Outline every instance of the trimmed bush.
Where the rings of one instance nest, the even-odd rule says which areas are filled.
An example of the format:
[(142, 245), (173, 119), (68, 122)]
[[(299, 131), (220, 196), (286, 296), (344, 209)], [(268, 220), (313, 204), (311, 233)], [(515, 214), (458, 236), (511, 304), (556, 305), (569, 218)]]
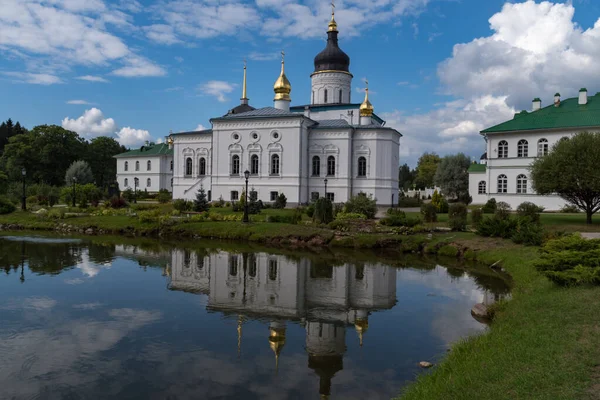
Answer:
[(169, 191), (165, 189), (161, 189), (156, 197), (157, 201), (162, 204), (165, 204), (171, 201), (172, 199), (172, 195)]
[(572, 204), (567, 204), (563, 206), (561, 210), (562, 213), (578, 213), (582, 211), (576, 206)]
[(473, 225), (477, 226), (481, 221), (483, 218), (483, 209), (481, 208), (475, 208), (477, 209), (473, 209), (471, 213), (471, 217)]
[(333, 209), (333, 205), (331, 201), (325, 198), (319, 198), (315, 203), (315, 209), (313, 217), (313, 221), (317, 223), (323, 224), (327, 224), (334, 220)]
[(364, 215), (367, 219), (374, 219), (377, 212), (376, 200), (362, 192), (357, 195), (352, 197), (345, 203), (344, 212), (347, 213), (356, 213)]
[(449, 224), (450, 228), (454, 231), (465, 231), (467, 224), (467, 206), (462, 203), (454, 203), (449, 208)]
[(52, 209), (48, 212), (47, 217), (51, 219), (64, 219), (65, 217), (65, 209), (63, 208), (55, 208), (53, 209)]
[(496, 212), (497, 204), (495, 198), (490, 198), (483, 207), (482, 210), (484, 214), (493, 214)]
[(449, 245), (445, 245), (441, 247), (437, 250), (437, 255), (441, 256), (450, 257), (457, 257), (459, 253), (458, 249), (456, 247)]
[(422, 203), (421, 199), (412, 197), (402, 196), (404, 197), (400, 197), (398, 203), (398, 207), (411, 208), (416, 207), (420, 207)]
[(510, 238), (516, 231), (518, 223), (515, 219), (502, 219), (486, 217), (481, 220), (477, 227), (477, 232), (480, 236), (493, 237)]
[(341, 212), (343, 213), (338, 213), (335, 218), (337, 220), (343, 220), (341, 221), (357, 219), (364, 220), (367, 218), (364, 214), (360, 213), (352, 212)]
[(510, 212), (512, 209), (510, 205), (508, 203), (504, 202), (498, 202), (496, 206), (496, 210), (494, 214), (495, 218), (502, 220), (507, 220), (510, 216)]
[(15, 205), (7, 198), (2, 196), (1, 198), (0, 196), (0, 215), (3, 214), (8, 214), (14, 212), (16, 209)]
[(429, 223), (436, 222), (437, 222), (437, 207), (432, 203), (426, 203), (421, 206), (421, 214), (423, 215), (424, 221)]
[(538, 222), (540, 221), (540, 213), (544, 211), (544, 207), (540, 207), (535, 204), (531, 202), (522, 202), (517, 208), (517, 214), (521, 217), (526, 217), (531, 219), (531, 221)]
[(280, 193), (277, 197), (277, 198), (273, 205), (273, 208), (280, 209), (282, 209), (286, 207), (287, 203), (287, 199), (284, 193)]
[(408, 217), (404, 214), (405, 215), (390, 215), (386, 217), (381, 219), (379, 222), (381, 225), (395, 227), (408, 227), (412, 228), (422, 223), (422, 220), (418, 217)]
[(174, 209), (180, 211), (180, 212), (191, 211), (193, 207), (193, 203), (194, 202), (183, 199), (178, 199), (174, 200), (173, 205)]

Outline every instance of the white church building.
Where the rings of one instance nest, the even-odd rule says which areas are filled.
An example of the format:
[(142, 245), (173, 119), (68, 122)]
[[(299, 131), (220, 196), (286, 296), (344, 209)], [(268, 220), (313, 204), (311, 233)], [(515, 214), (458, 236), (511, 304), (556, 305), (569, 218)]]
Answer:
[(121, 190), (125, 190), (130, 189), (139, 191), (156, 192), (162, 189), (166, 189), (171, 191), (173, 168), (173, 152), (169, 145), (164, 143), (160, 144), (148, 143), (138, 149), (128, 151), (115, 156), (117, 164), (117, 175), (116, 179)]
[(486, 150), (479, 163), (470, 165), (469, 174), (469, 191), (474, 204), (484, 204), (491, 198), (508, 203), (514, 209), (524, 202), (532, 202), (550, 211), (560, 210), (566, 204), (565, 200), (555, 195), (543, 196), (536, 194), (532, 187), (529, 167), (534, 160), (547, 154), (558, 141), (584, 131), (600, 132), (600, 93), (588, 97), (587, 89), (581, 88), (578, 97), (561, 100), (559, 92), (555, 94), (553, 104), (543, 107), (539, 98), (534, 98), (532, 112), (522, 111), (514, 115), (513, 119), (481, 131), (486, 143)]
[(273, 201), (279, 193), (284, 193), (290, 205), (305, 203), (325, 195), (335, 202), (342, 202), (361, 192), (371, 195), (382, 205), (393, 204), (398, 198), (399, 143), (401, 135), (397, 130), (385, 126), (385, 122), (375, 114), (368, 97), (368, 86), (362, 104), (351, 102), (352, 82), (353, 76), (349, 71), (350, 59), (338, 46), (338, 28), (333, 14), (328, 26), (326, 47), (314, 58), (314, 70), (310, 75), (312, 88), (310, 102), (305, 105), (291, 106), (291, 85), (285, 73), (282, 51), (281, 72), (274, 85), (274, 103), (272, 107), (256, 108), (250, 105), (246, 90), (246, 69), (245, 65), (241, 103), (224, 115), (210, 119), (212, 129), (170, 134), (168, 142), (173, 151), (174, 168), (172, 189), (174, 198), (193, 199), (202, 185), (211, 200), (235, 201), (239, 199), (245, 187), (245, 171), (249, 171), (249, 188), (256, 191), (259, 199), (265, 202)]

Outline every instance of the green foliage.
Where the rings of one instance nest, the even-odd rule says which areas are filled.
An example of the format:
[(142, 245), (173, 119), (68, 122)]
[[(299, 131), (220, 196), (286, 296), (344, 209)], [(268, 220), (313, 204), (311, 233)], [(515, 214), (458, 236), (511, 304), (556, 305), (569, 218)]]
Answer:
[(399, 172), (398, 176), (399, 188), (403, 191), (408, 191), (412, 186), (416, 176), (416, 171), (411, 169), (406, 163), (399, 168)]
[(201, 212), (208, 211), (210, 207), (209, 203), (208, 203), (206, 191), (204, 189), (202, 185), (201, 185), (199, 190), (196, 195), (196, 198), (193, 203), (193, 210), (196, 212)]
[(457, 257), (459, 253), (459, 251), (456, 247), (449, 245), (444, 245), (439, 248), (437, 252), (437, 255), (441, 256), (450, 257)]
[(545, 233), (542, 225), (533, 220), (529, 217), (522, 217), (518, 219), (518, 223), (514, 233), (511, 237), (511, 239), (514, 243), (535, 246), (540, 246), (543, 244), (544, 238)]
[(510, 238), (516, 231), (518, 223), (516, 219), (501, 219), (493, 217), (487, 217), (483, 218), (477, 226), (477, 233), (481, 236), (491, 237)]
[(490, 198), (483, 207), (482, 210), (484, 214), (494, 214), (496, 211), (497, 207), (497, 203), (495, 198)]
[(598, 165), (600, 165), (600, 133), (581, 132), (575, 135), (568, 140), (561, 140), (556, 143), (548, 155), (535, 159), (531, 166), (531, 176), (534, 190), (541, 195), (557, 194), (562, 198), (586, 212), (587, 223), (591, 224), (593, 214), (600, 210), (600, 179), (598, 179)]
[(579, 213), (581, 210), (576, 206), (572, 204), (567, 204), (563, 206), (561, 210), (562, 213)]
[(314, 213), (315, 211), (315, 207), (314, 203), (312, 203), (308, 205), (305, 210), (306, 214), (309, 218), (313, 218)]
[(541, 272), (551, 280), (559, 285), (568, 286), (572, 286), (584, 284), (589, 284), (600, 285), (600, 240), (587, 240), (577, 236), (573, 235), (549, 241), (542, 247), (542, 255), (539, 261), (535, 263), (536, 269)]
[(95, 182), (100, 188), (104, 188), (116, 178), (116, 162), (115, 155), (125, 152), (127, 149), (119, 144), (114, 138), (102, 136), (92, 139), (90, 143), (87, 146), (86, 156), (84, 158), (88, 163), (93, 173)]
[(248, 214), (249, 213), (251, 215), (260, 214), (263, 207), (263, 205), (262, 201), (258, 200), (258, 194), (253, 187), (249, 194)]
[(160, 190), (156, 198), (157, 201), (162, 204), (165, 204), (171, 201), (172, 197), (172, 195), (168, 190), (164, 189), (160, 189)]
[(420, 207), (422, 203), (421, 199), (417, 197), (413, 197), (403, 196), (401, 198), (400, 196), (398, 203), (398, 207), (410, 208), (415, 207)]
[(122, 197), (128, 202), (129, 202), (133, 201), (134, 197), (134, 191), (130, 188), (128, 188), (122, 192)]
[(153, 209), (155, 210), (151, 210), (141, 211), (137, 213), (138, 219), (141, 223), (158, 223), (160, 222), (161, 212), (159, 209)]
[(0, 124), (0, 156), (3, 152), (4, 148), (8, 142), (11, 137), (22, 134), (27, 132), (27, 130), (21, 127), (20, 122), (13, 123), (10, 117), (8, 120)]
[(526, 217), (530, 218), (533, 222), (540, 222), (540, 213), (544, 211), (544, 208), (536, 205), (536, 204), (529, 202), (522, 202), (517, 208), (517, 214), (522, 217)]
[(449, 212), (449, 204), (446, 198), (444, 197), (442, 197), (437, 208), (438, 213), (445, 214)]
[(109, 200), (109, 206), (114, 209), (117, 209), (127, 207), (127, 202), (124, 197), (114, 196)]
[(481, 208), (476, 208), (471, 211), (471, 218), (474, 225), (478, 225), (481, 221), (483, 218), (483, 209)]
[(302, 211), (295, 209), (292, 215), (269, 215), (267, 218), (267, 222), (274, 223), (284, 223), (297, 225), (301, 220), (302, 218)]
[(457, 153), (459, 154), (445, 156), (440, 162), (437, 167), (434, 179), (435, 185), (440, 187), (443, 194), (447, 197), (466, 200), (469, 196), (468, 190), (469, 178), (468, 170), (471, 162), (469, 157), (462, 153)]
[(183, 199), (177, 199), (173, 201), (173, 205), (174, 209), (179, 211), (182, 212), (189, 211), (193, 210), (194, 202)]
[(273, 205), (273, 208), (280, 209), (282, 209), (286, 207), (287, 203), (287, 199), (284, 193), (280, 193), (277, 198)]
[(65, 219), (65, 215), (66, 213), (65, 208), (54, 208), (49, 211), (46, 218), (58, 220), (59, 219)]
[(334, 219), (332, 202), (330, 200), (323, 197), (316, 200), (315, 205), (315, 209), (313, 217), (313, 221), (320, 224), (326, 224), (330, 223)]
[(422, 220), (418, 217), (407, 217), (406, 214), (401, 211), (393, 214), (389, 214), (384, 218), (379, 221), (380, 224), (385, 226), (400, 227), (408, 227), (412, 228), (422, 223)]
[(437, 154), (433, 153), (425, 153), (419, 158), (416, 170), (416, 175), (414, 183), (418, 189), (424, 189), (429, 187), (433, 187), (435, 174), (436, 174), (438, 166), (441, 160)]
[(343, 213), (338, 213), (335, 218), (335, 220), (339, 220), (343, 221), (350, 220), (364, 220), (367, 218), (364, 214), (355, 212), (341, 212)]
[(498, 202), (496, 208), (495, 212), (494, 214), (495, 218), (502, 220), (508, 219), (510, 216), (511, 207), (508, 203), (504, 202)]
[(350, 198), (345, 204), (344, 213), (355, 213), (364, 215), (367, 219), (374, 219), (377, 212), (376, 200), (362, 192), (359, 193), (359, 194)]
[(14, 212), (16, 209), (15, 205), (7, 198), (3, 196), (0, 196), (0, 215), (4, 214), (8, 214)]
[(432, 203), (426, 203), (421, 206), (421, 214), (423, 215), (424, 221), (429, 223), (436, 222), (437, 222), (437, 210), (436, 206)]
[(75, 161), (70, 165), (65, 174), (65, 184), (69, 185), (73, 184), (73, 180), (75, 177), (76, 183), (82, 185), (92, 183), (94, 179), (91, 168), (87, 162), (80, 160)]
[(442, 196), (438, 191), (437, 189), (436, 189), (433, 194), (431, 199), (431, 203), (438, 211), (441, 202), (442, 200)]
[(344, 203), (333, 203), (333, 215), (334, 219), (339, 213), (345, 212), (344, 211), (345, 206)]
[(450, 228), (454, 231), (465, 231), (467, 224), (467, 220), (468, 210), (466, 205), (462, 203), (455, 203), (450, 206), (448, 214), (449, 214), (449, 221), (448, 221)]

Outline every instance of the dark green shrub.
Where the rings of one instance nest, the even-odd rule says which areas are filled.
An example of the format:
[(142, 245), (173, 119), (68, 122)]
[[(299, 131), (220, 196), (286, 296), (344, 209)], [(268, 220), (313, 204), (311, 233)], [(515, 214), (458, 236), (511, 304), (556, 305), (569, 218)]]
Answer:
[(576, 206), (572, 204), (566, 204), (566, 205), (562, 207), (561, 212), (564, 213), (578, 213), (582, 211)]
[(133, 200), (134, 196), (134, 192), (130, 187), (122, 192), (122, 196), (127, 202), (131, 202)]
[(48, 203), (50, 207), (52, 207), (58, 203), (60, 199), (60, 189), (57, 187), (51, 187), (50, 191), (48, 195)]
[(387, 215), (391, 215), (406, 216), (406, 213), (403, 211), (399, 209), (395, 208), (389, 208), (386, 212)]
[(117, 209), (126, 207), (128, 205), (126, 201), (123, 197), (114, 196), (110, 199), (110, 203), (109, 203), (111, 208)]
[(280, 209), (282, 209), (286, 207), (287, 203), (287, 199), (284, 193), (280, 193), (277, 197), (277, 198), (273, 205), (273, 208)]
[(422, 220), (418, 217), (408, 217), (405, 215), (390, 215), (381, 219), (379, 222), (381, 225), (395, 227), (409, 227), (411, 228), (418, 225), (422, 223)]
[(449, 212), (449, 204), (446, 198), (444, 197), (442, 197), (439, 203), (437, 210), (438, 213), (445, 214)]
[(421, 213), (423, 216), (425, 222), (437, 222), (437, 209), (434, 204), (430, 203), (426, 203), (421, 206)]
[(458, 197), (458, 202), (463, 203), (467, 205), (471, 204), (473, 200), (471, 195), (467, 192), (462, 192)]
[(191, 211), (193, 207), (193, 203), (194, 202), (183, 199), (177, 199), (173, 201), (173, 205), (174, 209), (181, 212), (190, 211)]
[(338, 213), (335, 217), (336, 220), (355, 220), (359, 219), (360, 220), (364, 220), (367, 218), (364, 214), (360, 213), (356, 213), (340, 212), (342, 213)]
[(496, 206), (496, 210), (494, 214), (495, 218), (502, 220), (507, 220), (510, 216), (511, 207), (508, 203), (504, 202), (498, 202)]
[(308, 205), (305, 210), (306, 214), (309, 218), (313, 218), (313, 216), (315, 211), (315, 207), (314, 203), (312, 203)]
[(345, 207), (344, 203), (333, 203), (333, 216), (334, 218), (340, 213), (344, 212), (344, 207)]
[(479, 224), (483, 218), (483, 209), (481, 208), (476, 208), (471, 211), (471, 217), (473, 225), (475, 225), (475, 226)]
[(411, 208), (416, 207), (420, 207), (422, 203), (421, 199), (412, 197), (402, 196), (404, 197), (400, 197), (398, 203), (398, 207)]
[(252, 189), (249, 194), (248, 211), (249, 214), (253, 215), (261, 213), (262, 207), (262, 201), (258, 200), (258, 193), (253, 189)]
[(374, 219), (377, 212), (376, 200), (362, 192), (359, 193), (359, 194), (350, 198), (345, 204), (344, 213), (356, 213), (364, 215), (367, 219)]
[(2, 196), (1, 198), (0, 196), (0, 215), (3, 214), (8, 214), (14, 212), (16, 209), (15, 205), (7, 198)]
[(196, 199), (193, 202), (193, 210), (196, 212), (204, 212), (209, 210), (210, 206), (208, 202), (207, 194), (202, 185), (201, 186), (196, 195)]
[(480, 236), (508, 238), (512, 237), (516, 230), (518, 223), (516, 219), (502, 219), (486, 217), (481, 220), (477, 227), (477, 232)]
[(541, 224), (531, 220), (530, 217), (523, 217), (518, 219), (518, 223), (516, 229), (511, 238), (514, 243), (521, 244), (532, 246), (540, 246), (543, 244), (544, 236), (544, 230)]
[(540, 222), (540, 213), (544, 211), (544, 207), (540, 207), (535, 204), (531, 202), (522, 202), (517, 208), (517, 214), (521, 217), (526, 217), (530, 219), (535, 222)]
[(457, 257), (459, 253), (459, 251), (456, 247), (449, 245), (445, 245), (441, 247), (437, 250), (437, 255), (441, 256), (450, 257)]
[(490, 198), (483, 207), (482, 210), (484, 214), (493, 214), (496, 212), (497, 204), (495, 198)]
[(322, 224), (327, 224), (334, 220), (333, 210), (333, 206), (332, 202), (328, 199), (324, 198), (319, 198), (315, 203), (315, 209), (313, 217), (313, 221)]
[(300, 222), (301, 218), (301, 213), (294, 212), (292, 215), (272, 215), (267, 217), (267, 222), (276, 223), (298, 224)]
[(347, 221), (341, 220), (336, 219), (328, 224), (328, 227), (333, 230), (345, 232), (348, 232), (351, 228), (351, 226)]
[(172, 199), (172, 195), (169, 191), (165, 189), (161, 189), (156, 197), (157, 201), (162, 204), (168, 203)]
[(450, 228), (454, 231), (465, 231), (467, 224), (467, 217), (468, 213), (467, 206), (462, 203), (453, 203), (449, 208), (449, 224)]

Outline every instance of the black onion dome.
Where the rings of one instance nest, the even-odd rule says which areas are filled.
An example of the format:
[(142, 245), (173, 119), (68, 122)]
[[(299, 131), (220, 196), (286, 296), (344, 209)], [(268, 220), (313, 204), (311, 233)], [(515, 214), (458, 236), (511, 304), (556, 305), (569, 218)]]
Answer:
[(327, 31), (328, 37), (327, 44), (324, 50), (319, 53), (314, 59), (315, 72), (330, 70), (349, 72), (350, 59), (348, 55), (341, 50), (338, 45), (338, 31)]

